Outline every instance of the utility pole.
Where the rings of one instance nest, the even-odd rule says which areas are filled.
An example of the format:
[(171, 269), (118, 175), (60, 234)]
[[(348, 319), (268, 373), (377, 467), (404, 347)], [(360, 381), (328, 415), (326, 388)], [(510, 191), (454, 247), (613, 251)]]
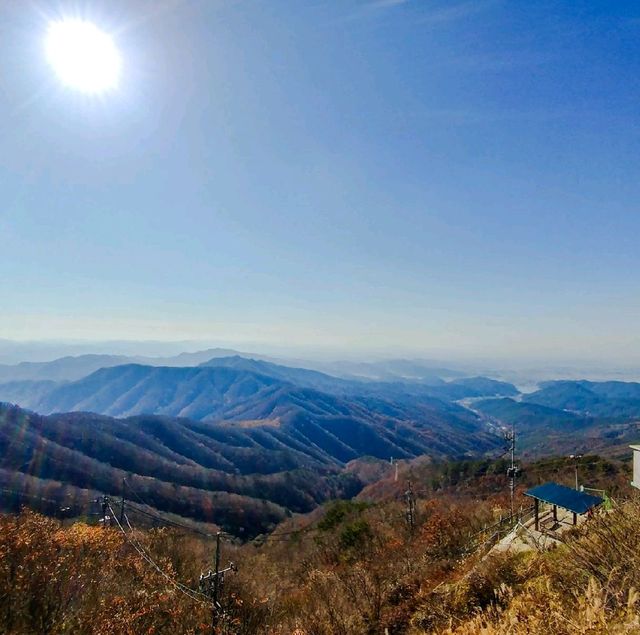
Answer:
[(107, 495), (103, 495), (101, 499), (102, 514), (103, 528), (107, 528), (107, 511), (109, 507), (110, 501), (109, 497)]
[(214, 611), (213, 620), (214, 628), (217, 622), (219, 603), (220, 577), (219, 567), (220, 563), (221, 532), (217, 531), (216, 536), (215, 565), (215, 574), (213, 590), (213, 602), (214, 606), (213, 611)]
[(125, 506), (125, 480), (123, 477), (122, 484), (122, 493), (120, 509), (120, 516), (119, 521), (121, 526), (122, 526), (124, 522)]
[(511, 431), (507, 431), (505, 434), (505, 440), (509, 443), (510, 459), (510, 465), (507, 469), (507, 475), (509, 479), (510, 499), (510, 516), (513, 520), (514, 512), (514, 500), (516, 480), (519, 470), (515, 463), (515, 458), (516, 438), (515, 427), (512, 427)]
[(416, 505), (416, 500), (415, 495), (413, 491), (411, 479), (408, 482), (408, 488), (405, 493), (406, 509), (406, 517), (411, 533), (413, 533), (415, 527), (416, 517), (415, 519)]
[(574, 460), (575, 478), (575, 489), (577, 490), (579, 489), (578, 474), (578, 460), (584, 456), (581, 454), (573, 454), (569, 456), (569, 458)]
[(224, 569), (220, 570), (221, 548), (221, 538), (224, 532), (216, 532), (216, 547), (214, 559), (214, 571), (210, 570), (205, 574), (201, 574), (199, 587), (200, 585), (201, 590), (212, 598), (212, 627), (211, 634), (216, 635), (218, 632), (218, 625), (223, 614), (221, 602), (221, 596), (224, 583), (224, 574), (230, 571), (237, 572), (237, 567), (234, 563), (230, 563), (228, 567)]

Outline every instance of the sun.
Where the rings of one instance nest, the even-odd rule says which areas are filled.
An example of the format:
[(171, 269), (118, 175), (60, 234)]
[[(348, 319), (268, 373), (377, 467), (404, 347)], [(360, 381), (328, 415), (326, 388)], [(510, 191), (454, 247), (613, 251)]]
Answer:
[(110, 35), (100, 29), (94, 23), (78, 19), (67, 19), (49, 23), (45, 44), (46, 55), (49, 63), (60, 80), (68, 87), (90, 95), (105, 92), (116, 87), (120, 77), (122, 62), (120, 54)]

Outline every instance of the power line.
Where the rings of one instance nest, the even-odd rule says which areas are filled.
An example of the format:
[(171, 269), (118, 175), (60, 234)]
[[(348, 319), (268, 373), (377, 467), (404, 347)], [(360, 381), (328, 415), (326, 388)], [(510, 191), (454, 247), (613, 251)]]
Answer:
[(134, 495), (140, 502), (142, 504), (146, 506), (150, 506), (142, 498), (139, 494), (130, 484), (126, 479), (127, 478), (123, 478), (123, 482), (127, 487)]
[[(161, 568), (136, 540), (132, 535), (125, 530), (109, 504), (108, 508), (118, 527), (129, 544), (131, 544), (139, 555), (171, 584), (175, 589), (197, 602), (203, 604), (210, 604), (205, 595), (175, 580)], [(134, 530), (125, 512), (123, 516), (131, 534)]]
[[(195, 533), (208, 538), (213, 538), (214, 534), (202, 531), (182, 523), (165, 518), (155, 513), (136, 507), (133, 503), (129, 502), (128, 504), (129, 508), (139, 513), (155, 519), (163, 523)], [(139, 494), (126, 479), (123, 479), (123, 483), (138, 500), (143, 506), (152, 508)]]
[(285, 531), (272, 533), (266, 535), (266, 540), (273, 541), (283, 540), (288, 540), (288, 537), (295, 535), (299, 535), (305, 533), (310, 533), (314, 532), (321, 531), (321, 529), (317, 527), (313, 527), (312, 525), (308, 525), (299, 529)]
[(32, 499), (45, 501), (56, 505), (60, 505), (61, 501), (52, 499), (29, 493), (17, 490), (14, 490), (6, 488), (0, 488), (0, 492), (17, 495), (23, 497)]
[(182, 529), (207, 538), (215, 538), (214, 534), (202, 531), (198, 529), (179, 522), (167, 519), (157, 514), (139, 508), (129, 501), (127, 506), (130, 510), (173, 527)]
[(285, 531), (268, 534), (268, 538), (270, 538), (289, 535), (301, 533), (315, 530), (309, 525), (299, 529)]
[[(177, 588), (188, 595), (193, 594), (205, 597), (203, 594), (181, 583), (174, 580), (167, 573), (163, 571), (145, 550), (143, 546), (132, 535), (134, 530), (125, 512), (124, 517), (125, 521), (130, 530), (130, 534), (127, 536), (130, 541), (147, 561)], [(195, 597), (191, 599), (199, 599)]]

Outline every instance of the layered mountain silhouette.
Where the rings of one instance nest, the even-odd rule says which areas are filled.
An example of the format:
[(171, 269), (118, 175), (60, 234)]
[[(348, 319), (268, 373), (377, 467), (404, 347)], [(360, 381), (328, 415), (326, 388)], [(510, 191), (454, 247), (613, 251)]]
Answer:
[[(125, 476), (151, 508), (200, 521), (214, 522), (237, 533), (242, 528), (250, 535), (264, 531), (292, 512), (306, 512), (328, 498), (354, 495), (362, 485), (355, 476), (341, 468), (348, 462), (363, 456), (409, 458), (423, 454), (438, 458), (482, 453), (495, 447), (498, 439), (486, 430), (482, 421), (464, 408), (429, 397), (395, 391), (395, 402), (374, 394), (339, 396), (251, 371), (228, 367), (239, 362), (226, 360), (221, 366), (176, 368), (128, 365), (100, 370), (76, 382), (53, 384), (42, 382), (43, 393), (34, 390), (32, 407), (45, 413), (68, 412), (45, 416), (7, 405), (0, 407), (0, 441), (5, 450), (0, 461), (0, 485), (47, 491), (75, 499), (97, 492), (119, 494)], [(304, 373), (309, 382), (329, 380)], [(23, 388), (33, 387), (35, 382), (22, 382)], [(349, 383), (340, 386), (346, 393)]]
[(308, 360), (276, 358), (222, 348), (212, 348), (193, 352), (185, 352), (171, 356), (154, 357), (146, 356), (131, 356), (111, 354), (93, 354), (69, 355), (49, 361), (30, 361), (13, 364), (0, 364), (0, 383), (19, 380), (39, 380), (72, 381), (87, 375), (101, 368), (133, 363), (145, 365), (178, 367), (195, 366), (205, 363), (214, 358), (235, 357), (249, 358), (255, 361), (260, 360), (286, 367), (315, 370), (332, 376), (359, 381), (416, 382), (437, 385), (453, 379), (468, 377), (464, 372), (444, 367), (439, 363), (426, 360), (391, 359), (371, 362), (338, 361), (328, 362)]
[(234, 421), (246, 425), (278, 427), (310, 437), (314, 445), (332, 460), (344, 462), (362, 455), (408, 457), (424, 453), (440, 456), (458, 455), (491, 445), (491, 437), (478, 417), (464, 408), (431, 396), (432, 387), (352, 382), (304, 369), (295, 369), (238, 357), (210, 360), (207, 366), (179, 368), (146, 366), (133, 364), (101, 369), (78, 381), (58, 384), (14, 382), (0, 386), (0, 399), (14, 402), (43, 414), (78, 411), (92, 412), (117, 417), (153, 414), (204, 421)]
[(521, 446), (535, 454), (589, 452), (598, 452), (604, 454), (626, 451), (627, 444), (637, 442), (640, 425), (640, 384), (633, 382), (610, 381), (602, 382), (560, 380), (542, 383), (538, 391), (522, 395), (517, 398), (497, 398), (473, 401), (473, 409), (499, 424), (517, 426)]
[(0, 364), (0, 383), (19, 381), (40, 381), (44, 380), (57, 381), (74, 381), (100, 369), (104, 368), (133, 363), (155, 366), (163, 366), (178, 367), (195, 366), (216, 357), (227, 357), (238, 353), (229, 349), (213, 348), (195, 352), (185, 352), (174, 356), (162, 357), (154, 357), (96, 354), (87, 354), (75, 356), (65, 356), (51, 361), (37, 362), (23, 362), (16, 364)]
[[(0, 487), (3, 491), (27, 494), (48, 500), (57, 499), (60, 506), (79, 506), (85, 514), (96, 495), (103, 493), (119, 497), (123, 494), (156, 510), (203, 522), (211, 522), (237, 533), (243, 529), (247, 536), (263, 532), (292, 512), (306, 512), (328, 498), (355, 495), (361, 486), (356, 477), (341, 473), (335, 461), (311, 442), (273, 426), (247, 428), (164, 417), (144, 416), (119, 419), (88, 413), (77, 413), (43, 416), (0, 403)], [(1, 496), (5, 502), (12, 497)]]
[[(531, 393), (519, 395), (516, 401), (510, 398), (479, 401), (474, 404), (474, 408), (509, 423), (529, 423), (566, 425), (571, 422), (602, 418), (613, 420), (640, 418), (640, 383), (615, 381), (596, 382), (584, 380), (557, 380), (542, 383), (537, 391)], [(504, 391), (503, 396), (509, 395)]]
[(640, 417), (640, 383), (615, 381), (597, 382), (583, 380), (581, 381), (554, 381), (541, 384), (540, 390), (525, 396), (525, 401), (553, 408), (570, 411), (593, 416), (628, 417)]
[[(447, 392), (477, 395), (476, 382), (433, 385), (356, 381), (238, 356), (209, 359), (203, 366), (177, 367), (128, 364), (100, 369), (74, 381), (28, 380), (0, 384), (0, 399), (21, 405), (0, 408), (0, 439), (6, 449), (0, 462), (0, 480), (79, 496), (78, 491), (117, 494), (126, 476), (152, 508), (201, 521), (212, 521), (237, 531), (240, 526), (256, 534), (291, 513), (308, 511), (327, 498), (355, 494), (362, 485), (353, 472), (343, 470), (346, 464), (361, 457), (408, 458), (426, 454), (436, 459), (481, 454), (495, 448), (499, 440), (477, 415), (451, 401)], [(504, 385), (481, 382), (490, 395), (506, 389)]]
[[(513, 385), (484, 377), (455, 377), (392, 381), (345, 377), (214, 351), (213, 357), (202, 360), (201, 354), (159, 365), (133, 363), (117, 364), (120, 359), (109, 357), (106, 366), (75, 379), (58, 381), (51, 377), (56, 367), (78, 373), (105, 359), (58, 360), (49, 368), (29, 366), (26, 380), (12, 374), (0, 387), (0, 400), (18, 405), (0, 405), (0, 487), (47, 491), (50, 498), (87, 499), (100, 493), (119, 494), (125, 477), (152, 509), (199, 521), (213, 522), (235, 532), (260, 533), (293, 512), (307, 512), (328, 498), (354, 495), (363, 484), (355, 471), (344, 467), (363, 457), (408, 459), (425, 454), (435, 460), (496, 453), (502, 444), (493, 424), (518, 424), (525, 446), (564, 448), (563, 443), (581, 438), (586, 446), (622, 443), (634, 432), (628, 424), (640, 401), (640, 385), (620, 382), (549, 382), (534, 393), (522, 396)], [(596, 416), (608, 416), (605, 424)]]

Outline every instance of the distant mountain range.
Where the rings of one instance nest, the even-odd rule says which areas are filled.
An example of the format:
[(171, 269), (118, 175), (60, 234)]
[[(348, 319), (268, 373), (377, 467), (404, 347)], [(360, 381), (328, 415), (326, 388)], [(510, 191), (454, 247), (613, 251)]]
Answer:
[(223, 357), (237, 354), (236, 351), (215, 348), (191, 353), (181, 353), (175, 356), (163, 357), (153, 357), (94, 354), (87, 354), (76, 356), (68, 356), (45, 362), (22, 362), (14, 365), (0, 364), (0, 383), (27, 380), (73, 381), (89, 375), (99, 369), (134, 363), (147, 365), (177, 367), (195, 366), (216, 357)]
[[(347, 461), (362, 455), (408, 457), (424, 453), (441, 456), (462, 454), (491, 446), (491, 438), (477, 416), (460, 406), (442, 399), (442, 395), (476, 395), (479, 389), (474, 383), (430, 386), (348, 381), (304, 369), (296, 369), (236, 356), (209, 360), (203, 367), (156, 367), (131, 364), (101, 369), (75, 382), (13, 382), (0, 385), (0, 399), (46, 414), (60, 412), (85, 411), (120, 417), (148, 414), (163, 415), (205, 421), (234, 421), (247, 425), (292, 426), (299, 430), (303, 428), (314, 437), (314, 443), (335, 461)], [(503, 389), (501, 383), (483, 379), (480, 386), (494, 394)]]
[(447, 380), (466, 377), (470, 374), (444, 367), (437, 363), (426, 360), (393, 359), (368, 362), (336, 361), (328, 362), (294, 359), (275, 358), (253, 353), (246, 353), (224, 348), (210, 348), (195, 352), (184, 352), (176, 355), (159, 357), (116, 354), (86, 354), (60, 357), (51, 361), (28, 361), (15, 364), (0, 364), (0, 383), (19, 380), (39, 380), (72, 381), (85, 376), (101, 368), (133, 363), (145, 365), (158, 366), (183, 367), (200, 365), (214, 358), (239, 356), (246, 359), (271, 362), (281, 366), (310, 369), (338, 377), (360, 381), (404, 381), (425, 383), (438, 385)]
[(598, 382), (586, 381), (555, 381), (542, 383), (537, 392), (525, 396), (526, 401), (546, 406), (591, 416), (622, 417), (640, 417), (640, 383), (615, 381)]
[(600, 382), (559, 380), (541, 384), (540, 389), (532, 393), (521, 395), (517, 399), (507, 398), (476, 400), (472, 405), (474, 410), (504, 425), (515, 425), (519, 433), (522, 447), (538, 455), (562, 452), (595, 451), (607, 454), (620, 450), (626, 452), (626, 444), (640, 442), (640, 383), (614, 381)]
[[(365, 456), (402, 459), (425, 455), (435, 458), (477, 456), (496, 448), (500, 441), (477, 415), (452, 401), (458, 397), (515, 393), (515, 387), (480, 377), (436, 384), (360, 381), (335, 377), (309, 369), (295, 368), (235, 355), (210, 359), (200, 366), (158, 366), (126, 364), (102, 368), (71, 382), (46, 379), (15, 380), (0, 384), (0, 400), (20, 405), (0, 407), (0, 439), (5, 449), (0, 464), (0, 480), (59, 490), (77, 488), (114, 494), (127, 473), (152, 507), (197, 520), (209, 520), (227, 527), (251, 526), (254, 533), (292, 512), (309, 510), (326, 498), (355, 493), (361, 485), (352, 472), (342, 472), (346, 463)], [(212, 491), (216, 499), (215, 513), (210, 512)], [(54, 368), (62, 368), (70, 360), (61, 360)], [(47, 483), (34, 483), (33, 479), (46, 479)]]
[(497, 427), (517, 424), (521, 446), (536, 454), (620, 446), (636, 438), (640, 413), (640, 384), (620, 382), (556, 381), (544, 383), (536, 392), (522, 395), (514, 385), (486, 377), (462, 377), (406, 360), (352, 367), (341, 376), (245, 356), (221, 348), (163, 358), (139, 358), (136, 364), (127, 356), (87, 355), (0, 367), (0, 401), (18, 405), (0, 405), (0, 482), (51, 489), (77, 497), (92, 492), (118, 493), (123, 476), (131, 479), (151, 507), (176, 515), (257, 533), (293, 512), (306, 512), (327, 498), (355, 493), (362, 484), (354, 470), (343, 471), (346, 464), (364, 457), (409, 459), (424, 455), (436, 460), (500, 453), (501, 442)]
[[(475, 415), (457, 404), (473, 401), (473, 411), (500, 424), (523, 424), (525, 428), (576, 423), (605, 418), (629, 418), (640, 416), (640, 384), (628, 382), (554, 381), (543, 383), (534, 393), (522, 394), (511, 384), (484, 377), (446, 377), (447, 369), (424, 366), (420, 361), (402, 360), (342, 365), (343, 376), (331, 375), (314, 369), (278, 364), (266, 358), (250, 358), (225, 349), (211, 349), (165, 358), (140, 358), (134, 363), (126, 356), (87, 355), (63, 358), (49, 362), (0, 366), (0, 401), (10, 402), (41, 413), (88, 411), (119, 417), (146, 414), (177, 416), (200, 420), (268, 422), (302, 416), (343, 416), (370, 429), (376, 429), (375, 437), (380, 443), (380, 456), (392, 449), (399, 457), (425, 450), (446, 455), (468, 450), (458, 433)], [(420, 440), (411, 449), (389, 438), (388, 431), (381, 435), (379, 426), (381, 416), (413, 427), (426, 425), (433, 432), (429, 448)], [(353, 447), (349, 443), (351, 458), (367, 451), (364, 445)], [(440, 433), (449, 435), (450, 450), (446, 451)], [(381, 381), (380, 375), (393, 378)]]
[[(118, 495), (126, 477), (144, 501), (154, 509), (201, 521), (212, 522), (237, 533), (242, 527), (247, 536), (266, 530), (292, 512), (307, 512), (328, 498), (355, 495), (362, 484), (352, 472), (343, 472), (343, 465), (362, 456), (409, 458), (424, 454), (437, 458), (480, 454), (494, 449), (499, 441), (475, 414), (453, 403), (401, 390), (399, 386), (374, 385), (369, 393), (346, 395), (355, 388), (350, 382), (302, 370), (298, 381), (334, 389), (339, 395), (292, 383), (294, 370), (267, 366), (253, 360), (223, 358), (218, 365), (180, 368), (127, 365), (101, 369), (75, 382), (25, 381), (3, 385), (22, 390), (22, 401), (44, 412), (73, 411), (67, 414), (39, 415), (14, 406), (0, 404), (0, 487), (46, 492), (65, 501), (89, 498), (92, 491)], [(110, 413), (118, 418), (92, 413)]]
[(521, 395), (518, 401), (508, 400), (481, 402), (474, 406), (480, 410), (497, 409), (512, 423), (528, 419), (541, 421), (552, 420), (562, 424), (572, 420), (580, 420), (597, 418), (622, 419), (640, 418), (640, 383), (613, 381), (600, 382), (559, 380), (542, 383), (537, 391)]

